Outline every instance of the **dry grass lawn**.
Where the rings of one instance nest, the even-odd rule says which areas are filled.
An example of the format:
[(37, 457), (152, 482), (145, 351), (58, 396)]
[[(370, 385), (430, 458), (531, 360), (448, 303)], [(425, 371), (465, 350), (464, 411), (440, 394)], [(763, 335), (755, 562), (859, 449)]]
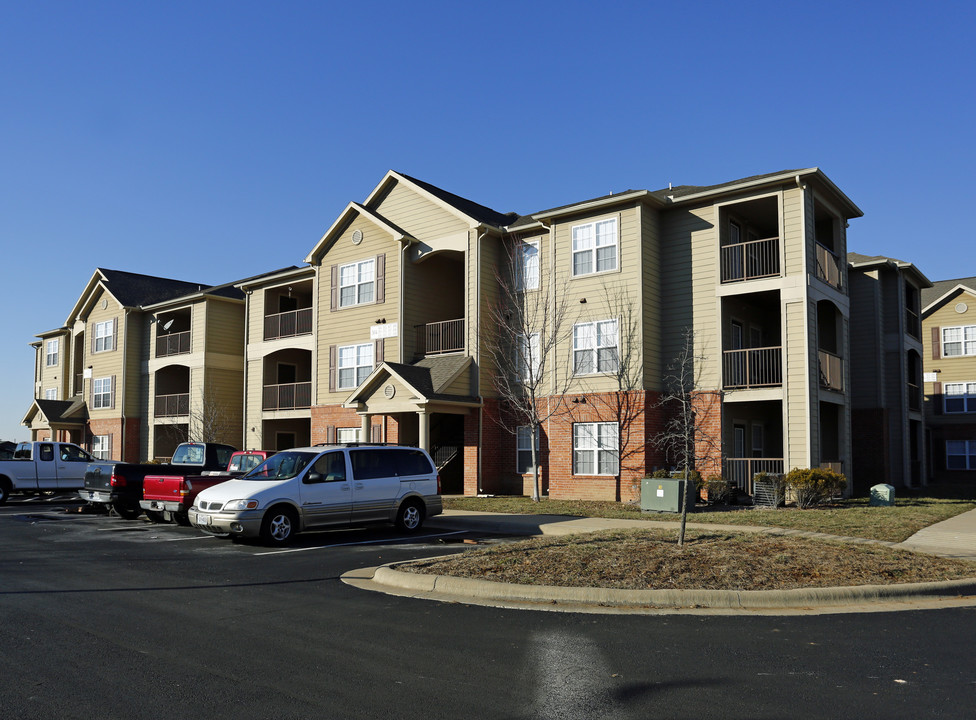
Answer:
[(936, 581), (976, 577), (976, 563), (938, 558), (869, 544), (856, 544), (762, 534), (689, 530), (683, 548), (676, 545), (676, 531), (627, 530), (563, 536), (548, 536), (472, 550), (453, 557), (416, 562), (399, 568), (418, 572), (523, 584), (631, 589), (682, 589), (775, 590), (808, 587), (831, 587)]

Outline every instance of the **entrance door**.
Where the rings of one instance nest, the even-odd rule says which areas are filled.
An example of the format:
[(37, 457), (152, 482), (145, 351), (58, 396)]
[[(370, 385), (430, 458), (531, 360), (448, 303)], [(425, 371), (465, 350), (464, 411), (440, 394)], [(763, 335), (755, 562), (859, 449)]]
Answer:
[(734, 427), (734, 457), (739, 458), (745, 458), (746, 456), (745, 446), (746, 430), (745, 425), (735, 424)]

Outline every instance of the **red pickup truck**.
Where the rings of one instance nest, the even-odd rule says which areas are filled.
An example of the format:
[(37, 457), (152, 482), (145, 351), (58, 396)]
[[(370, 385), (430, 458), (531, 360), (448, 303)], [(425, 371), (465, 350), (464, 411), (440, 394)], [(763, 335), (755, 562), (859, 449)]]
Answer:
[(256, 467), (274, 453), (269, 451), (240, 451), (232, 453), (226, 471), (212, 471), (199, 475), (146, 475), (143, 485), (143, 499), (138, 503), (152, 522), (163, 522), (174, 520), (181, 525), (189, 525), (187, 513), (198, 493), (205, 489), (242, 475)]

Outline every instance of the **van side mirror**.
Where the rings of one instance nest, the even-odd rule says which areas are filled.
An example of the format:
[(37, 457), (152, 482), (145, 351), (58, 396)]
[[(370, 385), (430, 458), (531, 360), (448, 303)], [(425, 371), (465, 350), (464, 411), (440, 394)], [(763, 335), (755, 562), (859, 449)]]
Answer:
[(313, 471), (309, 471), (305, 477), (304, 482), (309, 484), (325, 482), (325, 479), (321, 473)]

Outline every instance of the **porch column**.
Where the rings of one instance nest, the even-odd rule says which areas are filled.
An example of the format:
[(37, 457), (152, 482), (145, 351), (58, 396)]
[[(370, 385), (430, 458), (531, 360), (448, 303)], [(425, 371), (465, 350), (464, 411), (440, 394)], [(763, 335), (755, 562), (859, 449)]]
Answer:
[(430, 414), (425, 410), (420, 410), (418, 413), (419, 437), (419, 444), (422, 449), (429, 451), (430, 449)]
[(370, 443), (370, 432), (371, 416), (367, 414), (363, 414), (361, 417), (360, 442), (365, 443)]

